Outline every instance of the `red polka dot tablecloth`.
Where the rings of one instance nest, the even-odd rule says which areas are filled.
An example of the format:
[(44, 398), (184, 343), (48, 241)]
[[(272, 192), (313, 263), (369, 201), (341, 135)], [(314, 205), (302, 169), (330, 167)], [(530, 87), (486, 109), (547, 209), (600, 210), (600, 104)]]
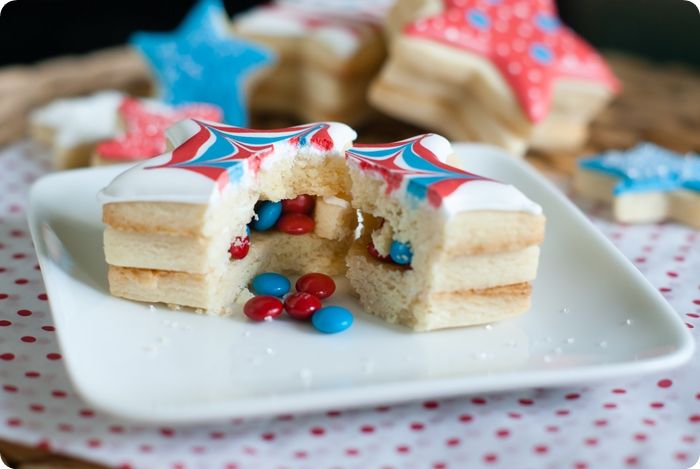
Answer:
[[(30, 183), (47, 171), (46, 164), (30, 156), (28, 144), (19, 144), (0, 151), (0, 387), (0, 438), (101, 462), (109, 466), (137, 468), (431, 468), (500, 467), (535, 468), (689, 468), (700, 456), (700, 360), (696, 354), (691, 363), (680, 369), (662, 374), (587, 386), (551, 389), (526, 389), (515, 392), (480, 395), (350, 411), (339, 409), (312, 415), (281, 415), (274, 418), (247, 420), (236, 419), (212, 426), (164, 428), (136, 425), (101, 414), (88, 407), (75, 395), (64, 368), (24, 214)], [(695, 337), (700, 329), (700, 233), (679, 225), (624, 226), (607, 221), (603, 213), (593, 212), (592, 220), (667, 298)]]

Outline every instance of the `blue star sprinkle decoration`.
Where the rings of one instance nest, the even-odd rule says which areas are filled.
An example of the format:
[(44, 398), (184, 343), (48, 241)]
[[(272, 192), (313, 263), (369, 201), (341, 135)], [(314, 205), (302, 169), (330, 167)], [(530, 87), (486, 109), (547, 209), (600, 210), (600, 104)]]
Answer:
[(181, 25), (171, 33), (150, 33), (140, 32), (133, 35), (130, 42), (148, 61), (160, 85), (163, 101), (174, 105), (201, 102), (217, 105), (223, 110), (225, 122), (232, 125), (246, 126), (248, 122), (244, 86), (245, 80), (255, 71), (273, 62), (275, 57), (268, 49), (232, 36), (227, 33), (227, 16), (221, 0), (201, 0), (190, 12)]

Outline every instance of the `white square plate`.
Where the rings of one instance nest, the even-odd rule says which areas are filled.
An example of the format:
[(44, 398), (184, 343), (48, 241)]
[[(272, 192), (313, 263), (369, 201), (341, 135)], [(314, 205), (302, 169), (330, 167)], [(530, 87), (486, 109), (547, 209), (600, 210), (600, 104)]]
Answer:
[(656, 371), (680, 365), (691, 357), (693, 342), (685, 327), (664, 299), (558, 190), (526, 164), (489, 147), (460, 144), (455, 147), (470, 171), (513, 183), (544, 207), (548, 222), (538, 278), (535, 283), (532, 310), (525, 315), (493, 325), (427, 333), (413, 333), (365, 314), (342, 283), (332, 302), (345, 305), (357, 314), (354, 326), (342, 334), (328, 336), (317, 333), (310, 326), (286, 320), (255, 324), (238, 315), (228, 318), (207, 317), (115, 298), (108, 294), (102, 247), (101, 211), (95, 194), (125, 167), (107, 167), (58, 173), (39, 180), (32, 189), (29, 221), (65, 361), (75, 387), (85, 400), (102, 411), (141, 421), (179, 423), (389, 403), (424, 398), (538, 386), (554, 386)]

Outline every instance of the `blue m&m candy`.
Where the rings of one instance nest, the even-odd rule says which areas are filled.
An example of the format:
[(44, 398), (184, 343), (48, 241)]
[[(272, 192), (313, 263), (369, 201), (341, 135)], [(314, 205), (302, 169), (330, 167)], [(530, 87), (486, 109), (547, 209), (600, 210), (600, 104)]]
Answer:
[(251, 223), (252, 228), (257, 231), (265, 231), (271, 229), (277, 222), (280, 217), (282, 210), (282, 206), (281, 202), (262, 201), (256, 204), (255, 211), (257, 218), (252, 220)]
[(409, 243), (404, 243), (394, 240), (391, 245), (390, 250), (390, 256), (393, 262), (400, 265), (408, 265), (411, 263), (413, 255), (412, 250)]
[(267, 272), (257, 275), (252, 282), (252, 287), (256, 295), (264, 295), (268, 296), (281, 297), (289, 292), (291, 285), (290, 281), (284, 276), (280, 274), (272, 272)]
[(349, 328), (353, 322), (353, 314), (347, 309), (340, 306), (328, 306), (317, 310), (310, 319), (314, 328), (323, 333), (330, 334), (341, 332)]

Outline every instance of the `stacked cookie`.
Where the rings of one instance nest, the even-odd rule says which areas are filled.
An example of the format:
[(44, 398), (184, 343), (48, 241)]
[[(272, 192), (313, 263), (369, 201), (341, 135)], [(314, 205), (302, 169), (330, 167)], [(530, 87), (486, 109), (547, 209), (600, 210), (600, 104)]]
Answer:
[(681, 155), (648, 142), (626, 151), (610, 151), (603, 154), (581, 159), (574, 174), (573, 185), (578, 194), (589, 199), (610, 204), (614, 218), (622, 223), (653, 223), (670, 219), (700, 229), (700, 156), (693, 154)]
[(618, 89), (618, 83), (602, 59), (589, 45), (560, 23), (552, 0), (483, 2), (476, 0), (407, 0), (398, 2), (387, 24), (393, 35), (389, 59), (371, 88), (370, 100), (380, 110), (409, 122), (437, 130), (456, 140), (488, 142), (502, 147), (515, 154), (521, 154), (529, 147), (546, 150), (553, 150), (577, 147), (586, 139), (588, 124)]
[[(246, 287), (254, 276), (266, 270), (295, 274), (315, 271), (337, 276), (346, 273), (366, 311), (418, 331), (469, 325), (502, 319), (527, 310), (544, 230), (541, 208), (513, 187), (454, 168), (446, 163), (453, 150), (445, 138), (430, 134), (395, 143), (352, 146), (356, 133), (344, 124), (322, 122), (268, 132), (190, 120), (177, 124), (168, 133), (174, 150), (127, 170), (102, 191), (105, 253), (109, 269), (110, 290), (114, 295), (135, 300), (185, 306), (211, 314), (229, 314), (251, 295)], [(358, 215), (363, 224), (361, 236), (357, 233)]]
[[(104, 244), (111, 294), (136, 300), (186, 306), (213, 314), (229, 314), (234, 302), (247, 299), (247, 284), (254, 275), (265, 270), (300, 272), (318, 271), (333, 275), (345, 272), (344, 256), (351, 242), (354, 229), (354, 211), (346, 199), (349, 189), (343, 153), (355, 137), (354, 131), (343, 124), (320, 123), (269, 131), (260, 131), (187, 120), (176, 125), (168, 133), (173, 151), (139, 164), (116, 178), (101, 194), (105, 225)], [(277, 201), (294, 198), (301, 193), (316, 196), (313, 231), (292, 235), (262, 227), (248, 235), (247, 225), (263, 216), (257, 205), (260, 200)], [(249, 245), (249, 250), (240, 251), (242, 245)]]
[(348, 276), (366, 310), (392, 323), (397, 323), (419, 331), (487, 323), (509, 317), (530, 309), (531, 282), (536, 276), (539, 254), (538, 245), (543, 241), (545, 220), (538, 206), (513, 187), (454, 168), (445, 163), (452, 152), (449, 142), (439, 135), (429, 134), (390, 144), (374, 145), (356, 145), (347, 152), (352, 184), (352, 202), (363, 214), (364, 230), (348, 255)]
[(369, 83), (381, 65), (385, 55), (380, 23), (388, 2), (346, 1), (324, 2), (283, 0), (253, 9), (233, 18), (233, 29), (236, 34), (266, 46), (277, 54), (277, 63), (264, 72), (251, 92), (250, 107), (253, 112), (283, 113), (305, 120), (339, 120), (356, 123), (364, 119), (370, 112), (366, 97)]

